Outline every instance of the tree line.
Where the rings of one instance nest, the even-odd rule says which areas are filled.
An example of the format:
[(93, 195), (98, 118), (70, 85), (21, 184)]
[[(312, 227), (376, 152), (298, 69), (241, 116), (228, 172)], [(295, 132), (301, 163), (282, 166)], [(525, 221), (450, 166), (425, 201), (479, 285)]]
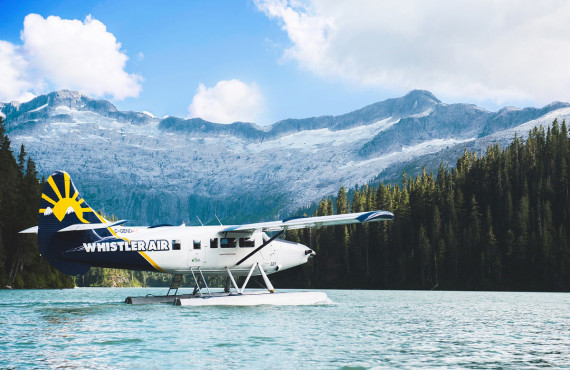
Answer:
[[(271, 276), (278, 287), (400, 289), (512, 290), (570, 291), (570, 260), (569, 223), (570, 205), (568, 164), (570, 160), (570, 145), (566, 123), (555, 120), (549, 128), (535, 127), (524, 140), (515, 135), (511, 144), (503, 150), (497, 145), (489, 146), (483, 156), (465, 151), (453, 169), (442, 163), (437, 170), (437, 176), (426, 171), (414, 177), (403, 175), (401, 184), (371, 184), (348, 190), (341, 186), (336, 197), (322, 198), (314, 212), (316, 216), (383, 209), (395, 213), (394, 221), (316, 229), (289, 230), (285, 238), (308, 245), (318, 253), (308, 264)], [(9, 286), (16, 288), (57, 288), (74, 286), (74, 280), (54, 269), (39, 253), (35, 235), (21, 235), (18, 231), (37, 224), (37, 211), (44, 180), (39, 181), (35, 165), (21, 146), (19, 156), (14, 156), (0, 116), (0, 250), (0, 287)], [(98, 269), (92, 269), (89, 274), (75, 279), (76, 285), (169, 285), (169, 277), (156, 274)]]
[(27, 288), (62, 288), (75, 286), (72, 278), (59, 272), (48, 263), (44, 258), (39, 256), (36, 234), (17, 234), (21, 230), (37, 225), (39, 202), (44, 182), (38, 180), (38, 174), (33, 160), (27, 156), (24, 145), (21, 146), (17, 159), (10, 148), (11, 144), (6, 132), (2, 117), (0, 117), (0, 287)]
[(498, 144), (489, 146), (483, 156), (465, 151), (453, 169), (441, 163), (435, 176), (425, 171), (415, 177), (403, 175), (402, 184), (357, 187), (349, 200), (345, 188), (341, 187), (337, 196), (320, 200), (316, 216), (387, 209), (395, 214), (394, 221), (309, 230), (287, 231), (287, 238), (312, 247), (318, 253), (310, 264), (275, 276), (281, 286), (319, 288), (424, 289), (570, 291), (570, 205), (568, 164), (570, 160), (570, 144), (566, 122), (555, 120), (549, 128), (537, 127), (531, 130), (525, 141), (517, 136), (507, 148), (501, 149)]

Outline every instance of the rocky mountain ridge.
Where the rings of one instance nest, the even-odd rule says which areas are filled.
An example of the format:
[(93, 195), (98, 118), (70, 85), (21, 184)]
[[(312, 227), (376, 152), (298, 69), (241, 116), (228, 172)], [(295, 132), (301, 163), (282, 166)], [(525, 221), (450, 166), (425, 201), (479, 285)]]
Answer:
[(214, 221), (216, 215), (226, 222), (242, 222), (281, 217), (324, 196), (335, 193), (341, 185), (352, 186), (365, 183), (374, 178), (396, 181), (405, 167), (412, 174), (424, 164), (432, 166), (435, 161), (448, 160), (453, 166), (456, 153), (466, 148), (477, 150), (490, 143), (508, 144), (516, 132), (523, 135), (536, 125), (570, 117), (570, 104), (557, 102), (541, 108), (505, 108), (493, 113), (471, 104), (445, 104), (428, 91), (414, 90), (402, 97), (382, 101), (343, 115), (281, 120), (270, 126), (262, 127), (249, 123), (217, 124), (197, 118), (189, 119), (170, 117), (159, 119), (143, 112), (119, 111), (110, 101), (93, 99), (78, 92), (63, 90), (36, 97), (27, 103), (0, 103), (0, 112), (5, 118), (7, 130), (15, 149), (22, 143), (37, 163), (40, 174), (46, 176), (58, 168), (69, 172), (92, 206), (138, 223), (182, 222), (197, 223), (196, 216), (205, 221)]

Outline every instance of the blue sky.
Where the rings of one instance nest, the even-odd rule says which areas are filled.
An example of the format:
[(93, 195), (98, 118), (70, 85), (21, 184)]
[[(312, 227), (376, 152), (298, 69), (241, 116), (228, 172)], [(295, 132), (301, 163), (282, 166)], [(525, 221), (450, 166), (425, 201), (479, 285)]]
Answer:
[[(504, 105), (543, 105), (554, 100), (570, 101), (570, 74), (566, 65), (570, 57), (569, 7), (557, 1), (545, 1), (538, 10), (530, 0), (509, 1), (449, 2), (435, 0), (428, 6), (419, 0), (389, 1), (360, 0), (353, 2), (315, 0), (298, 3), (278, 0), (212, 1), (24, 1), (0, 0), (0, 74), (13, 77), (0, 88), (0, 101), (28, 97), (61, 88), (79, 89), (90, 96), (109, 99), (121, 110), (148, 111), (159, 117), (170, 115), (183, 117), (198, 116), (225, 123), (238, 119), (267, 124), (286, 118), (299, 118), (327, 114), (341, 114), (380, 100), (401, 95), (414, 88), (428, 89), (445, 102), (470, 102), (494, 111)], [(98, 73), (83, 67), (94, 61)], [(90, 50), (102, 50), (85, 60)], [(122, 65), (124, 55), (129, 60)]]

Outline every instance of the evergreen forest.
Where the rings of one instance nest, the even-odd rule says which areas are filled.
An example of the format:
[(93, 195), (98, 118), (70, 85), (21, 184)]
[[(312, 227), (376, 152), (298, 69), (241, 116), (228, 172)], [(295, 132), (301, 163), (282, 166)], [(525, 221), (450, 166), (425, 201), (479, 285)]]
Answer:
[(497, 145), (489, 146), (483, 156), (465, 151), (452, 170), (442, 162), (435, 175), (425, 172), (415, 177), (403, 176), (401, 185), (362, 186), (354, 190), (350, 199), (343, 187), (336, 198), (324, 198), (318, 205), (316, 215), (382, 210), (392, 211), (395, 217), (393, 222), (379, 222), (361, 225), (337, 226), (333, 228), (293, 230), (287, 232), (287, 238), (311, 247), (318, 253), (310, 264), (275, 275), (276, 286), (320, 288), (418, 289), (550, 291), (570, 291), (570, 205), (568, 165), (570, 161), (570, 144), (566, 122), (555, 121), (546, 130), (542, 127), (533, 129), (525, 141), (516, 136), (511, 144), (503, 150)]
[[(316, 216), (387, 209), (395, 214), (394, 221), (287, 231), (286, 238), (310, 246), (318, 253), (308, 264), (272, 275), (275, 286), (283, 288), (497, 290), (544, 291), (570, 291), (570, 203), (568, 165), (570, 161), (570, 142), (566, 123), (555, 120), (549, 128), (534, 128), (525, 140), (515, 136), (511, 144), (503, 150), (497, 145), (489, 146), (484, 154), (465, 151), (452, 170), (444, 163), (440, 164), (436, 175), (425, 170), (414, 178), (403, 174), (401, 184), (370, 184), (348, 190), (341, 186), (336, 197), (322, 199), (314, 212)], [(37, 224), (37, 212), (43, 181), (38, 180), (35, 165), (22, 146), (16, 158), (10, 148), (10, 142), (0, 117), (0, 210), (0, 287), (27, 288), (58, 288), (78, 286), (169, 286), (170, 277), (154, 273), (95, 268), (85, 275), (74, 279), (59, 272), (40, 256), (35, 234), (18, 234), (18, 231)]]
[(19, 231), (37, 225), (39, 202), (43, 185), (38, 179), (35, 164), (27, 155), (23, 145), (17, 158), (10, 148), (11, 144), (4, 127), (2, 117), (0, 117), (0, 279), (0, 287), (25, 288), (66, 288), (73, 287), (74, 283), (71, 277), (61, 273), (51, 266), (44, 258), (40, 257), (36, 234), (18, 234)]

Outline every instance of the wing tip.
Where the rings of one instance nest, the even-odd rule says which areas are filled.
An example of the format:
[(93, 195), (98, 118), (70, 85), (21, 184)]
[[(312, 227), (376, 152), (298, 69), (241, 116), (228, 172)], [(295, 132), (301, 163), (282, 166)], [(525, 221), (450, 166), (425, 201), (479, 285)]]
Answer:
[(367, 212), (363, 214), (356, 218), (362, 223), (366, 222), (379, 221), (386, 220), (386, 221), (395, 219), (394, 218), (394, 214), (392, 212), (386, 211), (370, 211), (372, 212)]

